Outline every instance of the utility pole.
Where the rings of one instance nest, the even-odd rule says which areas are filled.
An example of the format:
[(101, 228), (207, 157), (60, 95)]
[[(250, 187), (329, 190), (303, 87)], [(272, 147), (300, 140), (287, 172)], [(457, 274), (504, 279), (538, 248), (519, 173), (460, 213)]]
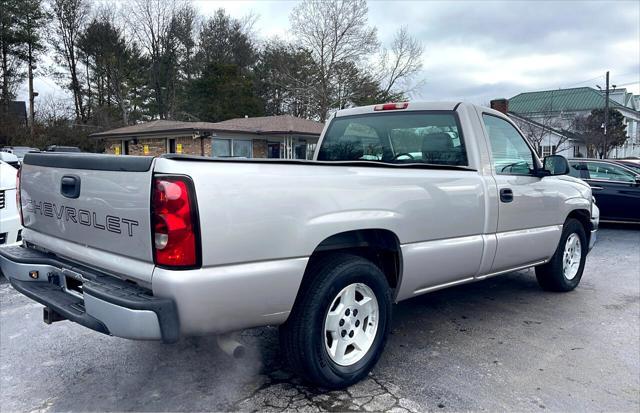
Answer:
[[(616, 86), (614, 83), (610, 89), (610, 74), (608, 70), (606, 73), (606, 83), (604, 91), (605, 100), (604, 117), (604, 121), (602, 126), (604, 133), (603, 146), (602, 151), (603, 149), (602, 156), (604, 157), (608, 154), (607, 147), (608, 142), (609, 116), (609, 97), (611, 92), (616, 90)], [(596, 85), (600, 91), (604, 90), (598, 85)]]
[(29, 42), (28, 47), (28, 75), (29, 97), (29, 104), (30, 102), (29, 111), (29, 119), (30, 133), (30, 137), (33, 138), (34, 132), (34, 101), (35, 95), (33, 89), (33, 70), (32, 47), (31, 42)]
[(607, 156), (607, 134), (609, 115), (609, 70), (606, 73), (606, 81), (605, 98), (605, 102), (604, 125), (604, 145), (603, 150), (604, 154), (603, 158)]

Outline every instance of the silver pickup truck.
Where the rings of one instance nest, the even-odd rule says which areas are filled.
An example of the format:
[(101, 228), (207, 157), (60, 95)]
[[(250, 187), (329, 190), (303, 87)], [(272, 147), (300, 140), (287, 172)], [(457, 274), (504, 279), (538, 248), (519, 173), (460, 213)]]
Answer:
[(347, 386), (363, 378), (379, 359), (391, 327), (392, 304), (425, 293), (533, 266), (541, 288), (551, 291), (570, 291), (580, 283), (587, 255), (595, 240), (599, 214), (588, 185), (568, 175), (567, 160), (553, 155), (541, 162), (515, 125), (499, 111), (464, 103), (408, 103), (350, 108), (335, 113), (326, 124), (313, 161), (236, 159), (216, 159), (168, 154), (159, 158), (81, 154), (26, 154), (19, 181), (24, 245), (0, 249), (0, 266), (14, 288), (43, 305), (46, 323), (67, 319), (97, 331), (125, 338), (174, 342), (184, 336), (227, 333), (257, 326), (280, 325), (282, 354), (291, 369), (310, 382), (332, 388)]

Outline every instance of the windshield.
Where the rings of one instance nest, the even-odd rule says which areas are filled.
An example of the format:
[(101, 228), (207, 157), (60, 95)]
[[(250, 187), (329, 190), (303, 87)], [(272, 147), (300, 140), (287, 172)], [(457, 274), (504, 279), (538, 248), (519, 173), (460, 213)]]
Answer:
[(334, 118), (325, 135), (318, 156), (318, 160), (327, 161), (351, 161), (362, 160), (396, 164), (416, 163), (463, 166), (467, 165), (467, 158), (460, 127), (454, 112), (416, 112), (377, 113)]

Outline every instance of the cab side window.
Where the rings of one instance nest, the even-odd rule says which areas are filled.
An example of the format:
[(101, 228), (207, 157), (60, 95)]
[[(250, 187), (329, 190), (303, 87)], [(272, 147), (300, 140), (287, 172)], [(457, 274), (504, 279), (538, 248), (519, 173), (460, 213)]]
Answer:
[(508, 122), (498, 117), (491, 115), (483, 114), (483, 119), (485, 127), (488, 133), (491, 146), (494, 170), (496, 174), (519, 175), (529, 175), (533, 173), (535, 169), (535, 163), (532, 151), (515, 127)]

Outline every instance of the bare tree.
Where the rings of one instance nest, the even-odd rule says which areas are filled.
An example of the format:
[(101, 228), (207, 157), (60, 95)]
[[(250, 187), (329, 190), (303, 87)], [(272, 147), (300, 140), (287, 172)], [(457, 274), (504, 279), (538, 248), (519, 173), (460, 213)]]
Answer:
[(52, 45), (57, 54), (56, 59), (57, 63), (63, 65), (68, 72), (69, 82), (68, 87), (73, 93), (76, 118), (84, 122), (88, 119), (89, 114), (86, 111), (84, 100), (84, 94), (82, 85), (77, 46), (78, 38), (88, 19), (90, 10), (88, 0), (52, 0), (50, 4), (55, 26), (55, 34), (51, 40)]
[(168, 117), (168, 94), (166, 90), (167, 81), (166, 76), (168, 71), (172, 71), (164, 60), (167, 48), (176, 46), (168, 39), (172, 33), (174, 19), (183, 2), (175, 0), (133, 0), (125, 11), (125, 18), (134, 36), (149, 56), (151, 63), (151, 77), (158, 114), (162, 120)]
[(43, 126), (50, 126), (59, 123), (68, 122), (68, 120), (73, 118), (74, 112), (74, 108), (70, 106), (70, 102), (68, 100), (62, 99), (51, 94), (48, 94), (38, 101), (37, 108), (38, 108), (36, 121)]
[(534, 117), (528, 117), (519, 113), (517, 117), (512, 117), (525, 136), (534, 146), (539, 155), (542, 156), (542, 147), (549, 138), (553, 135), (552, 146), (555, 146), (555, 152), (559, 152), (565, 149), (570, 139), (570, 134), (562, 130), (562, 124), (554, 114), (550, 111), (544, 111), (541, 115)]
[[(399, 83), (406, 83), (418, 73), (422, 68), (422, 56), (424, 49), (423, 44), (418, 40), (409, 34), (407, 26), (402, 26), (395, 34), (390, 50), (386, 49), (382, 49), (379, 60), (381, 66), (379, 72), (381, 75), (379, 80), (385, 95), (390, 95), (392, 91)], [(402, 92), (408, 92), (411, 88), (405, 88)]]
[(317, 89), (320, 121), (324, 121), (332, 103), (331, 92), (335, 82), (336, 66), (348, 63), (358, 63), (378, 49), (376, 29), (368, 25), (368, 8), (365, 0), (305, 0), (294, 9), (290, 17), (293, 35), (296, 35), (301, 45), (309, 50), (317, 67), (318, 80)]

